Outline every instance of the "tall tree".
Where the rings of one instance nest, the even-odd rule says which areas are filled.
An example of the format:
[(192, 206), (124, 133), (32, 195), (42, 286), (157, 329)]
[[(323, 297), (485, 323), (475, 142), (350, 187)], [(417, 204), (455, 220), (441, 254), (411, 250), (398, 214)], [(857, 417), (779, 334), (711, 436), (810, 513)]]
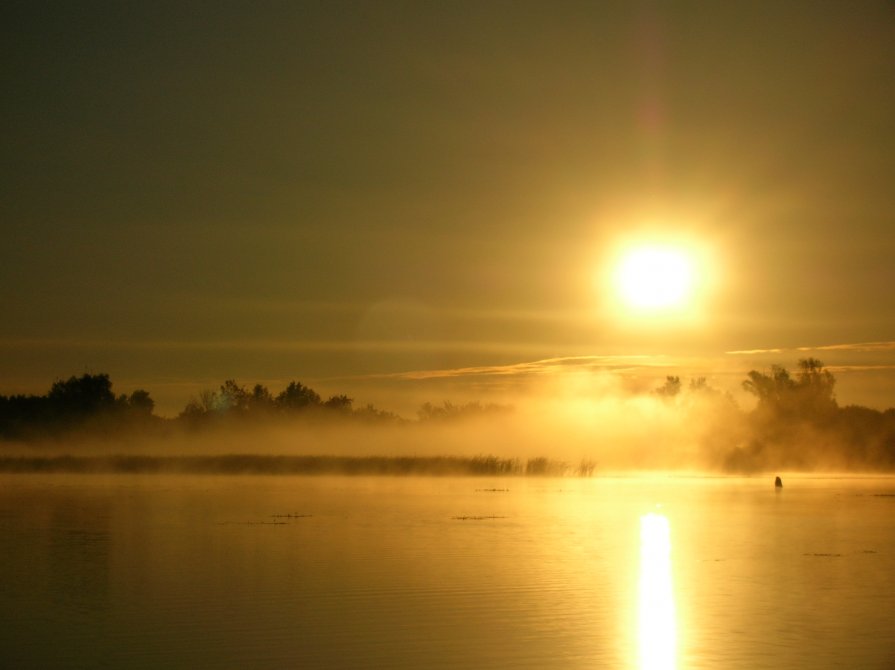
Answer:
[(47, 397), (58, 413), (65, 415), (86, 416), (99, 411), (114, 408), (116, 401), (115, 396), (112, 391), (112, 384), (108, 374), (99, 374), (95, 375), (85, 374), (80, 377), (71, 376), (68, 380), (54, 382)]
[(292, 381), (275, 399), (277, 406), (283, 409), (290, 410), (304, 409), (310, 407), (321, 405), (321, 397), (312, 389), (298, 382)]

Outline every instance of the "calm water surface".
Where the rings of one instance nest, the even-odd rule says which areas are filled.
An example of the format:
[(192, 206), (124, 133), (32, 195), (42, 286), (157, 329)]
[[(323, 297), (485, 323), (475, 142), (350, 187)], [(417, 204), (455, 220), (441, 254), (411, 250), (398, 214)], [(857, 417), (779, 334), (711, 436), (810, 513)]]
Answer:
[(895, 668), (895, 478), (785, 478), (786, 489), (776, 493), (772, 479), (641, 477), (577, 479), (499, 478), (439, 478), (0, 475), (0, 667), (19, 668), (720, 668)]

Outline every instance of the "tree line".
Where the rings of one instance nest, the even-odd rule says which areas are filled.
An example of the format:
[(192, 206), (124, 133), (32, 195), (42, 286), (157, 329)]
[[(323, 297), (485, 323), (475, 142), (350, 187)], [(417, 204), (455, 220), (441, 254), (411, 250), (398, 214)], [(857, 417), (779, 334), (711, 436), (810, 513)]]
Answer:
[[(55, 382), (45, 395), (0, 395), (0, 439), (33, 441), (56, 437), (62, 438), (74, 431), (108, 434), (134, 429), (146, 431), (179, 425), (189, 429), (283, 418), (301, 418), (320, 421), (349, 420), (386, 424), (406, 423), (405, 419), (390, 411), (379, 409), (371, 404), (355, 408), (353, 399), (344, 394), (336, 394), (324, 399), (317, 391), (297, 381), (292, 381), (276, 396), (265, 385), (244, 386), (231, 379), (224, 381), (218, 388), (203, 390), (190, 400), (175, 419), (165, 419), (154, 414), (155, 404), (148, 391), (140, 389), (128, 394), (115, 395), (109, 374), (86, 374)], [(476, 402), (457, 404), (446, 401), (441, 404), (424, 403), (416, 414), (419, 422), (443, 422), (508, 412), (510, 407)]]
[[(703, 377), (693, 378), (685, 385), (679, 376), (669, 376), (652, 394), (684, 418), (700, 445), (703, 463), (725, 471), (745, 472), (772, 469), (799, 469), (838, 468), (854, 470), (895, 468), (895, 407), (882, 411), (856, 405), (840, 406), (835, 398), (835, 376), (816, 358), (799, 359), (795, 373), (775, 364), (766, 372), (751, 370), (741, 387), (756, 398), (756, 406), (748, 412), (741, 410), (731, 395), (712, 388)], [(80, 431), (89, 435), (161, 434), (175, 426), (193, 431), (215, 426), (226, 427), (280, 418), (313, 421), (359, 421), (378, 424), (402, 424), (411, 422), (391, 412), (368, 405), (356, 408), (353, 399), (341, 393), (324, 399), (317, 391), (294, 380), (276, 395), (263, 385), (243, 386), (230, 378), (217, 388), (199, 392), (173, 420), (156, 416), (154, 399), (143, 389), (116, 396), (108, 374), (86, 374), (55, 382), (45, 395), (0, 396), (0, 439), (24, 441), (64, 438)], [(441, 405), (426, 403), (417, 412), (416, 422), (436, 425), (465, 419), (501, 416), (513, 410), (508, 406), (476, 403), (456, 404), (444, 401)]]
[(111, 381), (108, 374), (85, 374), (80, 377), (73, 376), (66, 380), (56, 381), (45, 395), (26, 395), (0, 396), (0, 437), (8, 439), (39, 439), (64, 434), (78, 428), (88, 427), (99, 432), (111, 432), (126, 426), (145, 425), (161, 420), (154, 415), (155, 404), (147, 391), (140, 389), (129, 394), (114, 395)]
[[(853, 470), (895, 468), (895, 407), (882, 411), (857, 405), (839, 406), (835, 394), (836, 377), (816, 357), (798, 360), (795, 374), (780, 365), (774, 365), (766, 372), (751, 370), (742, 384), (743, 389), (755, 397), (757, 406), (750, 412), (730, 411), (734, 399), (710, 387), (704, 378), (693, 379), (685, 389), (678, 376), (667, 376), (665, 383), (654, 391), (656, 395), (669, 401), (679, 401), (689, 397), (709, 397), (714, 406), (728, 409), (717, 414), (727, 421), (726, 425), (718, 426), (711, 452), (717, 466), (729, 471), (747, 472), (775, 468), (810, 470), (821, 468), (839, 468)], [(717, 440), (729, 442), (718, 445)]]

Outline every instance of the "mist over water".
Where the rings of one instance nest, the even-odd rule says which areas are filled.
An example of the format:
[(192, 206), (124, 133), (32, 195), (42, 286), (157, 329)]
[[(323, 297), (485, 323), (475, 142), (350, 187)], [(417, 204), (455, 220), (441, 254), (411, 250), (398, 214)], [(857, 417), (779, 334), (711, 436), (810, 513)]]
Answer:
[(602, 470), (634, 469), (697, 468), (711, 465), (709, 440), (719, 448), (736, 440), (736, 435), (706, 408), (694, 405), (683, 412), (656, 398), (618, 395), (596, 399), (570, 392), (562, 395), (530, 392), (514, 399), (499, 411), (424, 421), (386, 422), (287, 420), (274, 418), (251, 421), (231, 421), (197, 430), (174, 427), (162, 435), (139, 432), (96, 439), (87, 432), (53, 442), (7, 445), (4, 450), (6, 456), (50, 457), (69, 454), (79, 456), (218, 456), (230, 454), (292, 457), (301, 456), (425, 458), (442, 457), (472, 458), (483, 456), (526, 461), (540, 458), (568, 466), (571, 471), (587, 461)]
[(856, 406), (838, 407), (833, 394), (834, 379), (818, 360), (804, 359), (795, 378), (778, 365), (767, 375), (753, 370), (742, 386), (757, 397), (757, 406), (743, 410), (730, 394), (714, 389), (703, 377), (684, 382), (672, 375), (655, 388), (634, 387), (618, 375), (571, 372), (531, 377), (524, 386), (487, 398), (491, 401), (421, 402), (417, 416), (409, 419), (371, 406), (354, 408), (352, 399), (342, 394), (324, 401), (315, 391), (295, 381), (277, 396), (258, 384), (252, 390), (228, 379), (217, 391), (202, 392), (175, 420), (152, 415), (152, 400), (145, 390), (115, 399), (108, 375), (87, 375), (54, 384), (48, 397), (3, 398), (3, 441), (0, 468), (10, 470), (91, 470), (84, 461), (93, 457), (96, 470), (169, 471), (180, 457), (180, 470), (272, 472), (329, 472), (347, 471), (387, 474), (591, 474), (621, 471), (662, 470), (748, 473), (787, 470), (818, 471), (895, 469), (895, 410), (879, 411)]

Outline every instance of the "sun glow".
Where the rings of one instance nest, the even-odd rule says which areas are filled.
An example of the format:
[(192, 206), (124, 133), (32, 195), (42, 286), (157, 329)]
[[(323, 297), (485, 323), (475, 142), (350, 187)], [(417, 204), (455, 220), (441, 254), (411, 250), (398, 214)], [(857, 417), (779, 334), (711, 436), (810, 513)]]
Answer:
[(614, 279), (617, 294), (626, 307), (635, 312), (664, 312), (685, 309), (692, 298), (694, 279), (694, 263), (685, 251), (671, 247), (655, 246), (643, 246), (629, 250), (623, 255), (616, 268)]

